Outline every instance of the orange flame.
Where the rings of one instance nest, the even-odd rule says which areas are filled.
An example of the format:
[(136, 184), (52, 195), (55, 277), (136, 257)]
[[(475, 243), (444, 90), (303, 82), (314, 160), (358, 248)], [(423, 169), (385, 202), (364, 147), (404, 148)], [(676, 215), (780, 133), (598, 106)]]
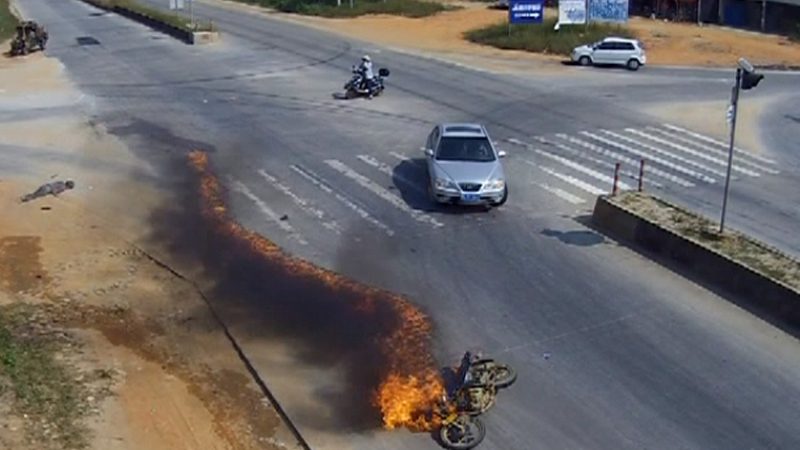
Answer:
[(394, 296), (394, 305), (400, 317), (400, 325), (383, 341), (383, 347), (390, 357), (390, 374), (381, 382), (375, 399), (383, 415), (384, 426), (388, 429), (404, 426), (413, 431), (430, 431), (438, 426), (438, 417), (432, 414), (435, 405), (445, 393), (444, 382), (436, 370), (434, 360), (428, 349), (431, 326), (426, 316), (403, 298)]
[(378, 392), (378, 403), (383, 415), (384, 425), (389, 430), (402, 426), (414, 431), (431, 431), (439, 425), (439, 417), (433, 414), (433, 404), (444, 395), (444, 387), (438, 375), (433, 371), (428, 371), (420, 378), (414, 375), (408, 375), (404, 376), (392, 373), (383, 381)]
[(283, 253), (279, 246), (230, 219), (225, 205), (223, 188), (210, 169), (208, 157), (205, 152), (197, 150), (189, 153), (189, 160), (199, 177), (199, 187), (202, 200), (202, 214), (219, 232), (236, 237), (256, 252), (266, 258), (279, 263), (292, 274), (315, 277), (334, 290), (347, 290), (360, 293), (357, 309), (366, 313), (374, 311), (376, 301), (388, 298), (399, 317), (398, 325), (381, 343), (381, 348), (388, 363), (386, 374), (375, 394), (374, 403), (380, 409), (385, 429), (404, 427), (414, 431), (429, 431), (438, 426), (438, 418), (433, 413), (434, 406), (445, 393), (444, 384), (436, 369), (436, 364), (429, 350), (431, 325), (427, 317), (404, 298), (358, 284), (335, 273)]

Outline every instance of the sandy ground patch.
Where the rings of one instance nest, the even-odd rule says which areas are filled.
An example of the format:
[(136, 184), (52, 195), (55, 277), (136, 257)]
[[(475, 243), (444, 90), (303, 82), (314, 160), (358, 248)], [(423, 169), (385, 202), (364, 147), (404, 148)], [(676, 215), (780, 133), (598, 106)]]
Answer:
[[(433, 16), (417, 19), (386, 15), (375, 15), (344, 19), (332, 19), (275, 13), (269, 13), (273, 16), (400, 50), (412, 51), (430, 56), (440, 56), (452, 61), (502, 72), (537, 69), (547, 72), (563, 70), (560, 64), (563, 57), (539, 55), (516, 51), (504, 51), (466, 41), (462, 35), (470, 30), (506, 21), (508, 11), (488, 9), (486, 3), (450, 1), (464, 9), (443, 12)], [(800, 65), (800, 45), (785, 38), (713, 26), (672, 23), (632, 16), (628, 24), (647, 45), (648, 63), (654, 65), (719, 66), (735, 65), (739, 57), (745, 56), (755, 64), (775, 64)], [(248, 9), (255, 13), (260, 8), (239, 4), (226, 0), (202, 0)], [(554, 9), (547, 9), (546, 16), (551, 17), (558, 15)]]
[[(0, 57), (0, 79), (4, 81), (0, 86), (0, 94), (15, 95), (53, 91), (71, 91), (70, 84), (64, 73), (64, 67), (55, 59), (45, 57), (41, 52), (37, 51), (23, 57)], [(2, 50), (6, 51), (9, 41), (2, 43)]]
[(767, 64), (800, 65), (800, 44), (791, 42), (788, 38), (708, 25), (700, 27), (693, 24), (673, 23), (636, 17), (630, 20), (630, 26), (644, 42), (647, 48), (648, 63), (655, 65), (712, 66), (735, 66), (740, 57), (745, 57), (756, 65)]
[[(71, 87), (58, 61), (36, 54), (12, 60), (0, 58), (0, 121), (0, 237), (0, 305), (34, 304), (41, 327), (66, 335), (75, 346), (63, 351), (75, 364), (76, 373), (113, 373), (110, 396), (91, 398), (97, 413), (89, 418), (91, 449), (299, 449), (289, 430), (250, 377), (194, 287), (157, 264), (135, 243), (148, 233), (149, 213), (169, 198), (156, 187), (153, 169), (139, 162), (124, 144), (78, 113), (87, 100)], [(32, 425), (29, 418), (16, 416), (8, 397), (0, 400), (0, 448), (42, 449), (44, 444), (25, 440), (23, 431)], [(76, 187), (61, 194), (21, 203), (18, 198), (46, 182), (74, 179)]]

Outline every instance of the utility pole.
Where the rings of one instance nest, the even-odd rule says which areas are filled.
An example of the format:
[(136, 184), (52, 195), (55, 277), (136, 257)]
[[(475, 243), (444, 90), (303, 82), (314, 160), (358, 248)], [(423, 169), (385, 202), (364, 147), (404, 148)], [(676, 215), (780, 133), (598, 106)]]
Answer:
[(736, 72), (735, 84), (732, 90), (730, 110), (731, 112), (731, 124), (729, 144), (729, 150), (725, 184), (719, 233), (722, 234), (724, 230), (725, 216), (726, 212), (734, 149), (735, 132), (738, 107), (738, 102), (740, 90), (749, 90), (757, 86), (760, 81), (765, 75), (756, 73), (754, 67), (745, 58), (740, 58)]
[(701, 25), (701, 21), (702, 15), (701, 16), (702, 6), (702, 0), (697, 0), (697, 24), (700, 25)]
[(729, 150), (725, 184), (719, 233), (722, 234), (724, 231), (724, 226), (730, 179), (734, 149), (734, 143), (738, 104), (738, 100), (741, 83), (741, 68), (737, 68), (736, 71), (735, 85), (732, 89), (731, 102), (731, 120), (729, 140)]

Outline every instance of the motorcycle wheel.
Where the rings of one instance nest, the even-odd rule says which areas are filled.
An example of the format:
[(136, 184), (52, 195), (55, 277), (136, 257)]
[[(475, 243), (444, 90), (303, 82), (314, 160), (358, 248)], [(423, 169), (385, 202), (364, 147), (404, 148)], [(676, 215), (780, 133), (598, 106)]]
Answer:
[(472, 417), (467, 419), (461, 419), (451, 424), (443, 426), (440, 430), (439, 436), (441, 441), (447, 448), (455, 450), (468, 450), (476, 447), (484, 440), (486, 433), (485, 425), (477, 418)]
[(511, 386), (515, 382), (517, 378), (517, 374), (515, 370), (509, 366), (504, 364), (502, 365), (497, 365), (495, 368), (495, 384), (498, 389), (505, 388)]
[(471, 365), (471, 369), (479, 371), (490, 371), (494, 372), (494, 384), (499, 389), (511, 386), (517, 380), (517, 374), (513, 368), (505, 364), (498, 364), (492, 359), (487, 358), (476, 361)]
[(356, 90), (351, 89), (347, 89), (345, 93), (345, 98), (348, 99), (352, 99), (358, 96), (358, 93), (354, 91)]

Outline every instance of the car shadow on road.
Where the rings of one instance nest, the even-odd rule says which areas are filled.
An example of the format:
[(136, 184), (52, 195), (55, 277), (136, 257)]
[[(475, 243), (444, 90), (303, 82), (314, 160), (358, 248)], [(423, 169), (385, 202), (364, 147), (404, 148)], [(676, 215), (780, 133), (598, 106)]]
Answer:
[(560, 61), (562, 65), (566, 66), (591, 68), (602, 69), (614, 70), (621, 71), (628, 71), (625, 65), (605, 64), (595, 63), (587, 66), (583, 66), (578, 62), (573, 61), (569, 59), (565, 59)]
[(542, 235), (556, 238), (565, 244), (586, 247), (594, 246), (605, 242), (605, 238), (601, 234), (588, 230), (579, 230), (565, 231), (567, 232), (546, 228), (541, 233)]
[(458, 215), (485, 213), (491, 208), (484, 206), (452, 205), (438, 204), (430, 199), (427, 192), (427, 187), (429, 183), (425, 159), (418, 158), (416, 159), (405, 159), (393, 168), (392, 174), (393, 182), (393, 189), (397, 190), (405, 203), (413, 209), (419, 211)]

